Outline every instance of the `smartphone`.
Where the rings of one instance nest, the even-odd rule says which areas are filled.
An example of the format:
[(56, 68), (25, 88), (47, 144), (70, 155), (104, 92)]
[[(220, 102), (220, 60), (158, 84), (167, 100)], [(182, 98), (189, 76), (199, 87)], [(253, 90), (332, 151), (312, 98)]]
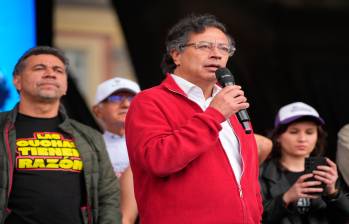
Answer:
[[(305, 158), (305, 173), (312, 173), (312, 171), (316, 170), (318, 165), (327, 165), (326, 159), (324, 157), (320, 157), (310, 156), (312, 157)], [(313, 176), (312, 178), (309, 178), (305, 181), (312, 181), (316, 180)], [(322, 184), (317, 187), (322, 187), (325, 191), (325, 185), (323, 182)], [(324, 192), (323, 190), (322, 194)]]

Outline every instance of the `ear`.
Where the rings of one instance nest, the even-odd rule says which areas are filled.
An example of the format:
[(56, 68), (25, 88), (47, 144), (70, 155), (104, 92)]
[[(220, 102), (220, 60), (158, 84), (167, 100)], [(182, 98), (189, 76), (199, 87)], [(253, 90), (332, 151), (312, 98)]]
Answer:
[(94, 106), (93, 105), (92, 110), (93, 112), (96, 117), (99, 118), (101, 117), (100, 105), (99, 104)]
[(175, 63), (178, 67), (181, 63), (181, 52), (180, 52), (177, 50), (172, 50), (171, 54), (170, 54), (174, 62), (174, 65)]
[(281, 140), (280, 142), (280, 137), (277, 137), (276, 139), (276, 143), (279, 144), (280, 144)]
[(20, 91), (22, 88), (22, 76), (20, 75), (14, 75), (13, 79), (13, 83), (17, 90)]

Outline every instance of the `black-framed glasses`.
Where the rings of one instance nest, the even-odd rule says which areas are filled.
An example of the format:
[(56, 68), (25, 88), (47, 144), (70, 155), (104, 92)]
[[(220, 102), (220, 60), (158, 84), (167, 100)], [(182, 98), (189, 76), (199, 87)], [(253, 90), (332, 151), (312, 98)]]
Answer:
[(130, 103), (134, 97), (135, 96), (130, 96), (116, 95), (112, 95), (108, 97), (104, 100), (104, 102), (117, 103), (121, 103), (125, 101), (127, 99)]
[(230, 45), (222, 43), (216, 43), (204, 41), (199, 41), (201, 42), (191, 43), (190, 43), (183, 45), (180, 46), (181, 48), (193, 46), (196, 50), (197, 49), (207, 52), (211, 52), (215, 46), (221, 54), (225, 55), (232, 56), (236, 50), (236, 48), (232, 45)]

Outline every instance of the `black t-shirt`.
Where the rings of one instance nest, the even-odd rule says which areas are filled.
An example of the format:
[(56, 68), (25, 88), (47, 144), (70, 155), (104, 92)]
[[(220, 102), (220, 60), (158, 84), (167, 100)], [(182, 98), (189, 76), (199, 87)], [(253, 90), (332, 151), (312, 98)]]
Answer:
[(292, 186), (298, 179), (298, 178), (304, 174), (305, 174), (304, 171), (296, 172), (294, 172), (286, 170), (284, 171), (286, 178), (290, 184)]
[[(310, 208), (311, 204), (310, 199), (302, 198), (301, 198), (296, 201), (298, 202), (293, 203), (294, 208), (299, 214), (300, 219), (301, 219), (303, 224), (307, 224), (309, 223), (308, 216), (309, 216), (308, 212)], [(286, 169), (285, 174), (286, 178), (289, 182), (291, 186), (298, 180), (300, 176), (304, 175), (306, 173), (303, 171), (297, 172), (287, 171)]]
[(17, 138), (16, 141), (16, 162), (13, 179), (13, 183), (8, 206), (11, 210), (11, 214), (7, 217), (5, 224), (35, 224), (39, 223), (48, 224), (77, 224), (82, 223), (80, 208), (85, 197), (82, 173), (83, 164), (78, 150), (73, 139), (68, 135), (58, 129), (58, 125), (61, 121), (60, 117), (50, 118), (35, 118), (19, 114), (16, 120), (15, 125)]

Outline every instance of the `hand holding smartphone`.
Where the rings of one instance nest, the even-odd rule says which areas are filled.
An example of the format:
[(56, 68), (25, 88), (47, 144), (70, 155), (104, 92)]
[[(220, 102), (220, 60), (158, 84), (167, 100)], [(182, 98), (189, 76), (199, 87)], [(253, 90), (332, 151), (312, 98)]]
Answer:
[[(327, 165), (326, 159), (323, 157), (307, 157), (309, 158), (305, 158), (305, 173), (311, 173), (318, 168), (316, 167), (322, 165)], [(305, 181), (316, 181), (316, 180), (313, 176), (312, 178), (309, 178)], [(323, 182), (319, 187), (323, 188), (324, 191), (322, 192), (325, 192), (325, 185)]]

